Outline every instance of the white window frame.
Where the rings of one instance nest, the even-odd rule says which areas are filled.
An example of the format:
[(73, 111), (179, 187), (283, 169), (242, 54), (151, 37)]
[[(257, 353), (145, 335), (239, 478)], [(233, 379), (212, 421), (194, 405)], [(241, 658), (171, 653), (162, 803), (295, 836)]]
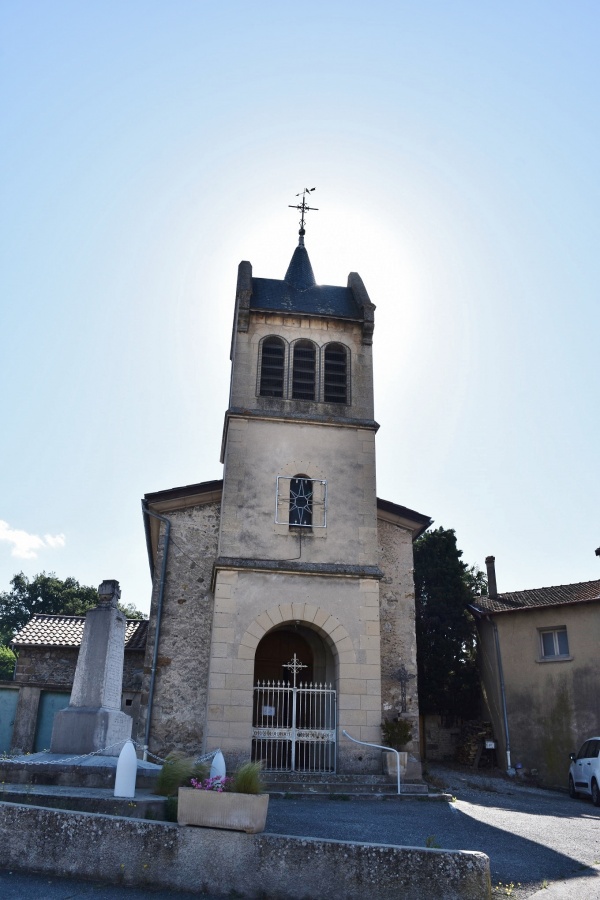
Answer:
[[(558, 627), (542, 628), (538, 629), (540, 654), (540, 660), (545, 661), (572, 659), (569, 648), (568, 635), (566, 626), (556, 626)], [(554, 653), (551, 655), (545, 653), (544, 642), (544, 635), (552, 635), (553, 641)], [(564, 633), (567, 641), (567, 653), (561, 653), (559, 649), (558, 633)]]

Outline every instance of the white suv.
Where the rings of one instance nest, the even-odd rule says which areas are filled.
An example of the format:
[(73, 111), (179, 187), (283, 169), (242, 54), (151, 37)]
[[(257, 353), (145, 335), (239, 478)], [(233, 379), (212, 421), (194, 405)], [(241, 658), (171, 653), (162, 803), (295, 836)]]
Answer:
[(580, 793), (590, 794), (595, 806), (600, 806), (600, 737), (592, 737), (584, 743), (577, 754), (570, 754), (571, 762), (569, 773), (569, 795), (574, 798), (578, 797)]

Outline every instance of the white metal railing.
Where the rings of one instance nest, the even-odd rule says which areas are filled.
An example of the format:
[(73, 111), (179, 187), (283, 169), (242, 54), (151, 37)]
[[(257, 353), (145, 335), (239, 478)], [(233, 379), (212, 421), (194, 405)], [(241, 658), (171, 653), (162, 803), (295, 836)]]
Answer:
[(336, 690), (324, 684), (302, 684), (294, 686), (281, 682), (264, 681), (254, 688), (253, 731), (253, 759), (263, 761), (265, 771), (335, 772), (336, 762)]
[(397, 766), (397, 792), (400, 796), (401, 790), (401, 775), (399, 751), (393, 748), (362, 741), (360, 741), (350, 736), (344, 729), (342, 732), (343, 736), (356, 743), (359, 744), (383, 750), (387, 752), (393, 752), (396, 754)]

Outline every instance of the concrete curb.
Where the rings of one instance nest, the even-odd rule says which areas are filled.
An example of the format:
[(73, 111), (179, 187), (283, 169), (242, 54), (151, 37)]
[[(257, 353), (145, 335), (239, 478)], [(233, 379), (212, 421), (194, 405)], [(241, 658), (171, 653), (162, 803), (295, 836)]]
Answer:
[(159, 887), (225, 896), (237, 892), (238, 897), (286, 900), (362, 900), (398, 900), (419, 900), (435, 891), (436, 900), (491, 900), (490, 863), (487, 855), (473, 851), (453, 851), (327, 840), (264, 833), (253, 835), (207, 828), (186, 827), (167, 823), (0, 803), (0, 839), (4, 868), (80, 877), (116, 884)]

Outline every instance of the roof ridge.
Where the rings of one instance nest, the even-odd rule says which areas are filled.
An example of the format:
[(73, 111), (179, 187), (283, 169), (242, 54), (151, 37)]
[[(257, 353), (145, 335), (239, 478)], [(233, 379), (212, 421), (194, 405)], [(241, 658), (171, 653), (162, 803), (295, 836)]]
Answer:
[[(65, 614), (34, 613), (27, 623), (23, 626), (21, 630), (31, 623), (35, 619), (70, 619), (85, 620), (86, 614), (79, 615)], [(146, 619), (130, 618), (126, 617), (126, 622), (138, 622), (149, 621)], [(90, 607), (90, 609), (94, 609), (96, 607)]]
[(580, 587), (590, 585), (596, 584), (600, 587), (600, 579), (590, 579), (592, 580), (581, 582), (575, 582), (564, 584), (552, 585), (548, 585), (536, 588), (525, 588), (514, 591), (504, 591), (498, 593), (498, 597), (506, 597), (515, 594), (520, 594), (535, 591), (544, 591), (562, 588)]

